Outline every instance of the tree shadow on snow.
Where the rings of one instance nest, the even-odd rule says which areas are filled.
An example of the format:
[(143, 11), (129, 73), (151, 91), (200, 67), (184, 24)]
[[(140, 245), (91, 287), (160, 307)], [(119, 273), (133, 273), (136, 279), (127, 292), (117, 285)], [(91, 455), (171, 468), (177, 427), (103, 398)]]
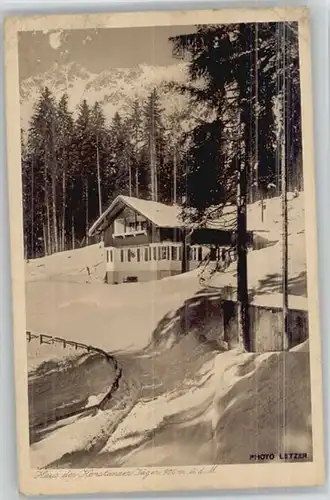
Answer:
[(189, 334), (193, 336), (199, 343), (209, 347), (212, 350), (225, 350), (222, 337), (222, 303), (225, 298), (228, 298), (228, 290), (206, 287), (199, 291), (192, 297), (186, 300), (182, 306), (176, 310), (168, 312), (159, 322), (153, 332), (151, 342), (147, 349), (152, 349), (165, 347), (170, 348)]
[[(282, 277), (281, 273), (272, 273), (274, 274), (269, 274), (263, 279), (259, 281), (259, 287), (255, 291), (255, 295), (260, 295), (266, 293), (281, 293), (283, 288), (282, 281)], [(306, 271), (303, 271), (297, 275), (288, 279), (288, 288), (289, 294), (299, 296), (307, 296), (307, 275)]]

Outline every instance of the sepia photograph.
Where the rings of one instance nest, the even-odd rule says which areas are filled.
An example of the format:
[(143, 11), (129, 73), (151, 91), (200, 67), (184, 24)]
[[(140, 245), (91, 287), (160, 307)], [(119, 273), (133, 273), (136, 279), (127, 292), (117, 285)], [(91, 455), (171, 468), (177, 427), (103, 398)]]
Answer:
[[(291, 486), (290, 472), (296, 466), (295, 486), (322, 483), (322, 416), (317, 299), (313, 153), (312, 144), (312, 114), (309, 107), (308, 15), (305, 10), (271, 11), (230, 11), (160, 14), (129, 15), (95, 16), (83, 23), (83, 17), (16, 18), (7, 24), (7, 80), (8, 164), (12, 201), (11, 209), (13, 269), (15, 315), (23, 315), (15, 329), (17, 400), (21, 400), (22, 419), (18, 446), (29, 464), (24, 474), (51, 487), (51, 481), (63, 477), (72, 493), (83, 491), (80, 481), (100, 481), (104, 470), (111, 472), (103, 486), (86, 486), (86, 491), (113, 491), (115, 478), (116, 490), (135, 490), (133, 480), (144, 479), (136, 489), (170, 489), (200, 479), (213, 488), (258, 486), (265, 467), (265, 486)], [(242, 484), (237, 484), (233, 468), (224, 473), (223, 466), (243, 466)]]

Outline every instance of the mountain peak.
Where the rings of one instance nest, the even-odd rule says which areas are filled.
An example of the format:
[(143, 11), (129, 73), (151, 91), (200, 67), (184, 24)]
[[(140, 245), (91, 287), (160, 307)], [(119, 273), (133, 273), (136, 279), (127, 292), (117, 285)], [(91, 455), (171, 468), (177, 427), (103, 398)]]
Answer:
[[(145, 99), (149, 92), (155, 87), (161, 88), (162, 84), (174, 81), (181, 83), (187, 82), (187, 63), (182, 62), (168, 66), (151, 66), (144, 64), (129, 68), (110, 68), (96, 74), (91, 72), (76, 62), (72, 62), (65, 65), (54, 64), (49, 71), (29, 78), (22, 81), (20, 90), (21, 98), (21, 126), (26, 129), (33, 110), (34, 105), (42, 90), (46, 85), (58, 100), (65, 91), (68, 95), (70, 108), (74, 113), (83, 98), (91, 105), (98, 101), (103, 104), (106, 117), (110, 120), (116, 111), (124, 113), (129, 104), (136, 98)], [(167, 95), (166, 101), (173, 102), (172, 95)], [(162, 89), (161, 94), (169, 94), (166, 90)]]

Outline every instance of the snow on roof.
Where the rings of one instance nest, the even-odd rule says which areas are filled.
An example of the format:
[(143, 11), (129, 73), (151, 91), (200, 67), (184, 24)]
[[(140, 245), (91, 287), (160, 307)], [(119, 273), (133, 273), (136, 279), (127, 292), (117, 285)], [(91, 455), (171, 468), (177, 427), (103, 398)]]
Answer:
[(89, 230), (89, 235), (92, 236), (97, 231), (101, 231), (108, 225), (110, 220), (115, 216), (118, 211), (118, 207), (126, 206), (137, 212), (149, 220), (158, 227), (183, 227), (184, 224), (180, 218), (180, 207), (176, 205), (172, 205), (172, 206), (157, 202), (128, 196), (119, 195), (111, 204), (108, 208), (96, 221)]
[[(111, 204), (108, 208), (96, 221), (89, 230), (89, 236), (91, 236), (97, 231), (99, 232), (105, 229), (114, 218), (123, 206), (126, 206), (137, 212), (157, 226), (164, 228), (177, 228), (184, 227), (188, 228), (194, 225), (184, 222), (181, 216), (181, 207), (178, 205), (168, 205), (158, 202), (123, 195), (119, 195)], [(205, 227), (209, 229), (221, 230), (229, 230), (234, 227), (236, 206), (227, 206), (221, 211), (223, 215), (214, 220), (207, 219)]]
[[(127, 196), (119, 195), (111, 204), (108, 208), (96, 221), (92, 226), (89, 232), (90, 236), (105, 229), (116, 216), (120, 209), (126, 206), (137, 212), (157, 226), (167, 228), (183, 227), (192, 228), (192, 224), (184, 223), (181, 217), (181, 207), (178, 205), (168, 205), (158, 202)], [(280, 197), (264, 199), (264, 209), (263, 218), (261, 218), (261, 202), (256, 202), (247, 206), (247, 222), (248, 230), (257, 233), (267, 233), (275, 240), (279, 239), (281, 228), (282, 206)], [(216, 230), (233, 230), (236, 225), (236, 205), (228, 205), (221, 208), (211, 206), (208, 210), (210, 217), (205, 218), (206, 222), (204, 227)], [(288, 197), (290, 221), (290, 231), (297, 232), (304, 230), (304, 198), (303, 192), (296, 196), (288, 192)]]

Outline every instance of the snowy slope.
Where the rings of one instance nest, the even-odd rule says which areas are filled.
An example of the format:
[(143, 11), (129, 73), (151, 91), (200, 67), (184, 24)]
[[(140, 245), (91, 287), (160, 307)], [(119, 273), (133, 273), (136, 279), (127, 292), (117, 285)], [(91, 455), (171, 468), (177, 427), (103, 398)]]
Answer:
[[(92, 338), (95, 346), (109, 350), (138, 349), (147, 346), (156, 328), (171, 328), (171, 317), (176, 318), (176, 313), (185, 302), (203, 289), (198, 280), (198, 270), (175, 277), (147, 283), (123, 284), (115, 286), (101, 284), (105, 271), (102, 245), (94, 245), (82, 249), (60, 253), (47, 257), (30, 261), (26, 265), (27, 315), (27, 328), (36, 333), (46, 333), (89, 344)], [(257, 294), (255, 300), (268, 303), (280, 302), (281, 282), (281, 265), (282, 251), (279, 225), (276, 218), (280, 212), (280, 200), (276, 198), (267, 201), (267, 214), (273, 213), (274, 221), (266, 226), (272, 228), (271, 238), (276, 244), (248, 253), (249, 271), (249, 288)], [(290, 226), (289, 249), (289, 288), (291, 296), (289, 302), (290, 307), (306, 308), (306, 275), (305, 236), (303, 230), (303, 194), (289, 203), (293, 216)], [(206, 285), (221, 288), (228, 286), (236, 287), (236, 266), (234, 262), (225, 272), (216, 274)], [(257, 218), (259, 211), (256, 204), (248, 210)], [(86, 284), (88, 277), (86, 266), (89, 266), (91, 273), (91, 284)]]
[(88, 266), (91, 274), (90, 281), (95, 282), (102, 282), (105, 275), (105, 262), (103, 244), (98, 244), (73, 250), (58, 253), (48, 256), (36, 259), (31, 259), (25, 263), (25, 275), (26, 281), (61, 281), (79, 283), (85, 283), (89, 278), (87, 268)]
[[(199, 316), (197, 324), (181, 329), (180, 318), (195, 301), (203, 300), (197, 271), (153, 282), (113, 286), (101, 284), (102, 245), (93, 246), (32, 261), (26, 264), (27, 314), (28, 328), (95, 345), (113, 352), (123, 367), (124, 376), (113, 404), (92, 414), (88, 413), (81, 418), (72, 418), (57, 425), (42, 439), (31, 446), (31, 466), (77, 467), (142, 466), (190, 465), (249, 462), (250, 453), (294, 451), (312, 454), (308, 341), (288, 353), (249, 354), (236, 351), (220, 352), (220, 346), (215, 349), (212, 339), (217, 332), (218, 318), (210, 314), (211, 308), (205, 307), (205, 317)], [(280, 283), (281, 256), (280, 199), (267, 200), (265, 229), (271, 234), (272, 245), (249, 253), (249, 286), (259, 293), (254, 300), (273, 302), (277, 296), (276, 288)], [(300, 296), (305, 292), (302, 277), (306, 275), (303, 199), (303, 194), (290, 200), (289, 255), (290, 284)], [(219, 273), (209, 284), (219, 287), (236, 284), (235, 275), (236, 269), (234, 264), (224, 273)], [(148, 346), (155, 331), (169, 340), (165, 349), (140, 353), (132, 352)], [(260, 228), (258, 203), (248, 208), (250, 221)], [(84, 270), (87, 263), (92, 270), (92, 283), (85, 284), (86, 274)], [(304, 303), (305, 297), (299, 296), (289, 300)], [(201, 325), (204, 337), (197, 336)], [(95, 390), (90, 396), (97, 397)]]
[[(283, 251), (282, 242), (282, 201), (280, 196), (265, 200), (263, 222), (261, 218), (261, 207), (259, 202), (249, 205), (247, 212), (248, 228), (256, 234), (261, 236), (271, 244), (265, 248), (248, 253), (248, 282), (250, 290), (263, 295), (278, 295), (282, 289), (282, 276), (281, 272)], [(295, 197), (292, 193), (288, 193), (288, 211), (289, 215), (288, 234), (288, 260), (289, 282), (289, 294), (303, 296), (307, 295), (306, 271), (306, 254), (304, 200), (304, 192)], [(220, 287), (227, 286), (236, 287), (236, 264), (234, 261), (225, 272), (217, 274), (207, 283), (211, 286)]]
[(67, 421), (68, 425), (57, 430), (31, 447), (31, 462), (34, 467), (46, 466), (52, 463), (58, 468), (110, 467), (115, 465), (123, 467), (249, 463), (251, 453), (273, 453), (278, 461), (279, 453), (294, 452), (308, 453), (308, 460), (312, 459), (311, 413), (309, 371), (309, 354), (304, 352), (253, 354), (245, 354), (231, 351), (215, 355), (190, 377), (177, 380), (177, 387), (149, 401), (141, 399), (130, 403), (126, 409), (100, 411), (94, 416), (87, 416), (77, 421)]

